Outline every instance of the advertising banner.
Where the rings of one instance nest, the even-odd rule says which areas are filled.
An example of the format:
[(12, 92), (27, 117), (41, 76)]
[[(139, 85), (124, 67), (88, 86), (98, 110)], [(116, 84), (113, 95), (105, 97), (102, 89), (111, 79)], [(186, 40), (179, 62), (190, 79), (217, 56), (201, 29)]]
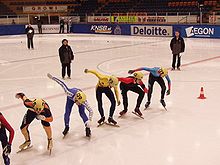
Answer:
[(24, 25), (0, 25), (0, 35), (12, 35), (25, 34)]
[(137, 23), (138, 21), (138, 20), (137, 16), (111, 16), (111, 22), (114, 23)]
[(131, 35), (146, 36), (158, 36), (163, 37), (172, 36), (172, 26), (160, 26), (156, 25), (154, 26), (148, 25), (150, 26), (146, 25), (132, 25), (130, 26), (131, 30)]
[(122, 24), (74, 24), (71, 28), (71, 32), (76, 33), (82, 33), (99, 34), (104, 34), (121, 35), (130, 35), (130, 25)]
[(192, 38), (220, 38), (220, 26), (204, 25), (174, 25), (174, 33), (176, 30), (180, 31), (180, 32), (183, 37)]
[(110, 22), (111, 18), (110, 16), (88, 16), (88, 22), (94, 22), (98, 23), (97, 22), (101, 23), (104, 22), (102, 23), (109, 22)]
[[(42, 25), (42, 33), (59, 33), (59, 31), (60, 25), (56, 24), (58, 25)], [(37, 25), (32, 25), (32, 26), (34, 29), (35, 33), (38, 33), (38, 29)], [(64, 31), (66, 31), (66, 27), (65, 25)], [(26, 26), (27, 28), (27, 25)]]
[(56, 12), (67, 12), (67, 6), (24, 6), (23, 8), (23, 12), (26, 13), (41, 13)]

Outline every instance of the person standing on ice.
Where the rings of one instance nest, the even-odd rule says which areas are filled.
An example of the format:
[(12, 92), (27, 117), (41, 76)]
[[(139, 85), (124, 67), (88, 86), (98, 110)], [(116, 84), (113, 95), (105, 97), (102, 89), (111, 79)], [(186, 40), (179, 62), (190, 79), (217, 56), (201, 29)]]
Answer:
[(90, 70), (86, 69), (83, 71), (86, 73), (91, 73), (95, 75), (99, 80), (96, 86), (96, 97), (98, 104), (98, 110), (100, 114), (101, 118), (98, 122), (100, 124), (104, 123), (105, 119), (104, 110), (103, 111), (102, 95), (103, 93), (107, 96), (111, 103), (110, 111), (108, 121), (111, 124), (116, 125), (117, 123), (113, 118), (114, 113), (116, 106), (115, 96), (114, 95), (111, 89), (113, 86), (116, 97), (118, 106), (120, 105), (120, 103), (118, 91), (118, 79), (114, 76), (103, 75), (94, 70)]
[[(3, 151), (2, 155), (4, 160), (4, 164), (6, 165), (10, 165), (10, 159), (8, 155), (11, 153), (11, 147), (14, 136), (14, 130), (4, 117), (1, 112), (0, 114), (0, 139), (2, 146)], [(9, 138), (9, 142), (8, 139), (7, 135), (6, 133), (6, 128), (10, 133)]]
[[(128, 73), (131, 74), (135, 72), (144, 70), (150, 72), (148, 82), (148, 100), (146, 104), (145, 105), (146, 110), (149, 106), (151, 102), (151, 98), (153, 90), (153, 88), (155, 81), (160, 85), (161, 89), (161, 97), (160, 101), (164, 108), (165, 106), (166, 108), (166, 104), (164, 100), (165, 92), (168, 96), (170, 94), (171, 86), (171, 81), (168, 75), (168, 70), (164, 68), (160, 67), (149, 68), (147, 67), (143, 67), (132, 70), (129, 70)], [(168, 83), (168, 89), (166, 93), (166, 86), (163, 78), (165, 77)]]
[(131, 91), (138, 94), (138, 96), (136, 106), (134, 112), (135, 112), (140, 116), (142, 116), (142, 114), (139, 109), (145, 94), (146, 93), (148, 92), (148, 89), (147, 89), (142, 81), (143, 77), (144, 76), (142, 72), (134, 72), (133, 75), (125, 78), (118, 77), (118, 79), (121, 83), (120, 82), (120, 87), (123, 100), (124, 110), (119, 113), (122, 116), (127, 113), (128, 109), (128, 101), (127, 92), (130, 91)]
[[(70, 114), (71, 114), (72, 108), (74, 104), (78, 105), (79, 113), (85, 125), (86, 136), (89, 137), (91, 136), (91, 132), (89, 122), (90, 121), (92, 120), (93, 112), (86, 99), (86, 96), (83, 91), (77, 88), (68, 88), (65, 83), (48, 73), (47, 76), (51, 79), (53, 80), (61, 86), (64, 90), (67, 95), (67, 99), (66, 104), (64, 117), (65, 127), (63, 134), (65, 137), (69, 130)], [(89, 120), (85, 112), (85, 107), (89, 112)]]
[(60, 60), (62, 67), (62, 78), (65, 79), (66, 72), (66, 68), (67, 70), (68, 79), (71, 79), (71, 63), (73, 59), (74, 61), (74, 54), (71, 48), (68, 44), (68, 40), (67, 39), (63, 39), (62, 41), (62, 45), (59, 49), (59, 54)]
[(53, 120), (53, 119), (49, 106), (44, 100), (39, 98), (29, 99), (26, 97), (24, 93), (17, 93), (15, 97), (22, 100), (24, 104), (24, 106), (28, 108), (28, 109), (23, 119), (20, 129), (25, 139), (25, 142), (19, 146), (19, 148), (21, 151), (31, 146), (31, 141), (30, 134), (28, 128), (32, 121), (36, 118), (37, 120), (41, 120), (41, 124), (42, 124), (47, 136), (48, 141), (47, 150), (49, 150), (51, 152), (53, 146), (52, 137), (52, 132), (50, 124)]
[(173, 56), (172, 65), (172, 70), (175, 70), (176, 66), (176, 58), (177, 60), (177, 69), (180, 70), (181, 62), (181, 57), (180, 53), (183, 53), (185, 50), (185, 44), (184, 39), (180, 36), (180, 32), (179, 31), (175, 31), (175, 37), (171, 40), (170, 44), (170, 48), (172, 52)]
[(27, 35), (27, 42), (28, 48), (29, 50), (31, 46), (32, 49), (34, 49), (33, 42), (34, 33), (35, 33), (33, 28), (30, 23), (25, 30), (25, 31)]

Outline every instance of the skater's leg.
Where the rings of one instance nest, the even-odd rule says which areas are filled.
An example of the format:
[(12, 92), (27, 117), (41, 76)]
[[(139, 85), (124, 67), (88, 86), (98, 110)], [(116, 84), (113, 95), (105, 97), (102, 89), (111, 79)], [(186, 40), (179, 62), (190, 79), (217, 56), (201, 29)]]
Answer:
[(111, 104), (109, 116), (110, 117), (112, 118), (116, 107), (116, 101), (113, 93), (111, 89), (109, 88), (105, 88), (105, 93), (109, 100), (110, 100)]
[(123, 102), (124, 110), (128, 110), (128, 101), (127, 92), (128, 92), (124, 84), (121, 83), (120, 86), (122, 96)]
[(149, 75), (148, 86), (148, 102), (152, 101), (151, 100), (152, 93), (153, 91), (153, 87), (155, 80), (154, 76), (151, 74)]
[(83, 105), (79, 105), (78, 107), (79, 109), (79, 113), (85, 125), (88, 123), (88, 118), (85, 112), (85, 106)]
[(72, 108), (74, 104), (74, 102), (67, 97), (65, 111), (64, 118), (65, 126), (69, 127), (70, 117), (70, 113), (71, 115)]
[(30, 135), (28, 129), (29, 124), (34, 120), (37, 114), (35, 112), (28, 110), (23, 119), (22, 124), (20, 128), (23, 135), (25, 139), (25, 141), (30, 141)]
[(100, 114), (101, 117), (104, 117), (104, 111), (102, 105), (103, 104), (102, 101), (102, 95), (103, 89), (101, 87), (97, 87), (96, 92), (96, 97), (98, 104), (98, 110)]
[(164, 81), (162, 77), (158, 78), (157, 82), (158, 82), (161, 88), (161, 100), (164, 100), (164, 98), (166, 90), (166, 86)]
[(4, 153), (4, 149), (8, 144), (8, 138), (5, 130), (3, 131), (2, 131), (0, 135), (0, 139), (2, 146), (2, 151), (3, 149), (2, 155), (4, 162), (5, 165), (9, 165), (10, 163), (10, 159), (7, 154)]
[(139, 95), (137, 99), (136, 108), (139, 108), (141, 104), (145, 94), (143, 90), (139, 87), (138, 86), (134, 86), (134, 87), (130, 89), (132, 91), (138, 94)]

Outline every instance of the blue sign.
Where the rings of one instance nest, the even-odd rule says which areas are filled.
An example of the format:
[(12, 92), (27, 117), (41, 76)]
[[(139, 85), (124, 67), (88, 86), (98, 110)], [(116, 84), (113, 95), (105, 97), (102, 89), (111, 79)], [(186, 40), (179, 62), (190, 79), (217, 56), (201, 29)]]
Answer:
[(73, 24), (71, 27), (71, 32), (74, 33), (82, 33), (99, 34), (103, 34), (120, 35), (130, 35), (130, 25), (122, 24)]
[(12, 35), (25, 34), (25, 26), (23, 25), (1, 25), (0, 28), (0, 35)]
[(220, 38), (220, 26), (204, 25), (175, 25), (173, 26), (174, 32), (176, 31), (180, 31), (182, 37), (193, 38)]

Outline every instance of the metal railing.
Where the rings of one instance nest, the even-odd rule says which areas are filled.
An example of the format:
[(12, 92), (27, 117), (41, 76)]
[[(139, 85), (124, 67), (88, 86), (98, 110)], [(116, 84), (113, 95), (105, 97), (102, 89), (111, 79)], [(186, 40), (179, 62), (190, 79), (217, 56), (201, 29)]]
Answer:
[[(17, 16), (9, 15), (1, 15), (0, 18), (0, 25), (19, 24), (29, 24), (27, 23), (36, 24), (39, 17), (42, 20), (43, 24), (58, 24), (60, 20), (60, 19), (64, 18), (66, 22), (67, 21), (71, 18), (73, 23), (85, 23), (92, 22), (88, 19), (92, 17), (90, 16), (97, 17), (120, 17), (118, 16), (126, 17), (130, 17), (134, 16), (139, 18), (148, 19), (147, 21), (140, 22), (131, 22), (127, 21), (123, 22), (116, 22), (111, 19), (109, 23), (140, 23), (147, 24), (151, 23), (158, 24), (164, 23), (162, 24), (168, 24), (172, 23), (179, 24), (195, 23), (202, 24), (200, 23), (216, 24), (220, 24), (220, 16), (215, 13), (206, 13), (174, 12), (157, 12), (159, 13), (154, 12), (155, 13), (108, 13), (84, 14), (76, 13), (65, 16), (57, 15), (37, 15), (39, 14), (31, 15), (15, 15)], [(102, 23), (101, 21), (98, 23)], [(176, 18), (174, 19), (171, 18)]]

